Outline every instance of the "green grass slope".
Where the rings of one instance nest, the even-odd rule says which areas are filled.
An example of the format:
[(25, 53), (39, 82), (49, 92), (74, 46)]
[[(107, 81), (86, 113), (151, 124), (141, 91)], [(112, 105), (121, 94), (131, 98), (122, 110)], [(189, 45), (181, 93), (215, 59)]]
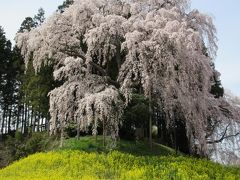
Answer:
[[(169, 155), (176, 156), (176, 152), (173, 149), (163, 145), (159, 144), (154, 144), (153, 146), (153, 150), (149, 149), (149, 144), (146, 142), (140, 141), (136, 141), (138, 142), (132, 141), (121, 140), (117, 142), (117, 147), (113, 149), (121, 152), (126, 153), (127, 153), (138, 156), (147, 156), (145, 155), (152, 156), (164, 156)], [(76, 138), (66, 139), (64, 143), (64, 146), (61, 148), (56, 147), (55, 150), (79, 150), (87, 152), (101, 152), (108, 153), (109, 149), (108, 148), (104, 148), (102, 144), (103, 144), (102, 136), (98, 136), (97, 139), (95, 137), (91, 136), (84, 136), (86, 137), (81, 137), (78, 141)]]
[[(106, 150), (100, 147), (101, 140), (96, 141), (92, 138), (86, 137), (78, 141), (74, 139), (66, 140), (64, 147), (51, 152), (41, 153), (35, 154), (16, 162), (0, 171), (0, 179), (8, 180), (15, 179), (21, 179), (25, 180), (32, 179), (68, 180), (83, 179), (205, 179), (234, 179), (240, 179), (240, 168), (226, 167), (205, 160), (201, 160), (193, 158), (173, 155), (174, 151), (166, 147), (158, 145), (154, 146), (155, 150), (151, 152), (144, 143), (132, 143), (125, 141), (121, 141), (118, 145), (117, 151), (106, 152)], [(159, 149), (165, 152), (163, 154), (157, 153)]]

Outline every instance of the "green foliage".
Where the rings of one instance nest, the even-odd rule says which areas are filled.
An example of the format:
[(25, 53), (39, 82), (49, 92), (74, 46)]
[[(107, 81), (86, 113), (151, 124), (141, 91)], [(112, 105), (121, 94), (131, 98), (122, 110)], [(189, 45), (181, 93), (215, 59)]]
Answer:
[(16, 55), (17, 50), (18, 49), (14, 47), (12, 51), (11, 43), (10, 41), (6, 39), (5, 34), (3, 30), (0, 25), (0, 62), (1, 66), (0, 71), (0, 106), (1, 110), (0, 114), (1, 122), (0, 129), (1, 133), (0, 134), (6, 133), (6, 130), (9, 134), (11, 131), (11, 126), (16, 118), (15, 119), (12, 117), (16, 117), (17, 112), (16, 108), (19, 100), (18, 96), (19, 88), (19, 75), (22, 71), (22, 67), (20, 62), (19, 64), (19, 60)]
[(40, 152), (44, 150), (45, 150), (46, 144), (45, 146), (46, 142), (45, 139), (47, 139), (47, 134), (39, 133), (33, 133), (29, 139), (27, 141), (25, 145), (25, 152), (28, 154), (32, 154), (36, 152)]
[(120, 137), (122, 137), (128, 139), (134, 138), (135, 127), (136, 128), (147, 127), (148, 123), (149, 116), (148, 101), (146, 97), (142, 94), (133, 94), (132, 100), (131, 101), (128, 106), (125, 110), (123, 117), (123, 125), (120, 130)]
[(205, 179), (203, 180), (212, 179), (236, 179), (240, 178), (240, 168), (235, 168), (226, 167), (213, 163), (209, 161), (186, 157), (180, 157), (164, 156), (160, 157), (140, 156), (136, 156), (116, 151), (111, 152), (107, 154), (89, 153), (79, 151), (65, 150), (61, 151), (35, 154), (30, 156), (15, 163), (4, 169), (0, 170), (0, 179), (50, 179), (54, 180), (69, 179), (160, 179)]
[(18, 32), (24, 32), (25, 30), (29, 31), (33, 28), (37, 26), (37, 24), (32, 17), (26, 17), (22, 23)]
[(2, 27), (0, 25), (0, 62), (1, 66), (0, 71), (0, 104), (4, 110), (8, 105), (10, 105), (12, 101), (14, 91), (15, 79), (14, 80), (15, 75), (13, 67), (13, 63), (11, 58), (12, 54), (11, 49), (11, 42), (5, 38), (5, 33)]
[[(47, 95), (50, 90), (53, 89), (53, 78), (52, 73), (53, 71), (51, 66), (48, 66), (41, 68), (38, 74), (36, 74), (34, 69), (33, 68), (32, 61), (30, 58), (28, 65), (28, 69), (27, 69), (25, 74), (22, 73), (21, 80), (21, 85), (22, 101), (27, 104), (27, 105), (32, 107), (33, 111), (40, 113), (44, 117), (48, 118), (49, 100), (47, 96)], [(30, 31), (32, 29), (40, 25), (44, 22), (45, 19), (44, 14), (45, 16), (45, 11), (41, 8), (40, 8), (34, 18), (30, 17), (25, 18), (25, 19), (21, 25), (19, 32), (24, 32), (24, 30)]]
[[(117, 150), (124, 153), (129, 153), (138, 156), (148, 155), (149, 156), (153, 156), (162, 155), (160, 156), (166, 155), (170, 155), (174, 156), (176, 155), (174, 150), (168, 147), (158, 144), (154, 144), (153, 146), (153, 150), (149, 149), (149, 145), (147, 142), (139, 141), (139, 142), (123, 140), (119, 140), (115, 149), (113, 150)], [(94, 137), (92, 136), (86, 136), (84, 137), (80, 137), (79, 141), (75, 138), (66, 139), (62, 148), (57, 149), (60, 150), (79, 150), (89, 152), (104, 152), (106, 153), (111, 151), (105, 147), (103, 147), (103, 137), (101, 136)], [(107, 140), (109, 139), (110, 140), (108, 137)]]
[(26, 29), (26, 31), (30, 31), (31, 29), (35, 28), (43, 23), (45, 19), (44, 14), (45, 16), (45, 10), (44, 12), (43, 8), (39, 8), (38, 11), (38, 12), (33, 18), (31, 17), (26, 17), (23, 21), (21, 25), (19, 31), (18, 29), (18, 33), (24, 32)]
[(212, 84), (211, 88), (210, 93), (214, 95), (215, 98), (218, 98), (223, 97), (224, 93), (224, 89), (221, 83), (221, 81), (217, 71), (215, 69), (215, 65), (212, 61), (211, 66), (213, 70), (214, 70), (215, 74), (212, 78)]
[(56, 11), (60, 11), (58, 12), (63, 13), (65, 9), (71, 5), (71, 3), (72, 5), (74, 1), (72, 0), (65, 0), (62, 5), (58, 6), (58, 10)]
[(74, 137), (77, 135), (77, 131), (76, 128), (77, 130), (77, 125), (72, 123), (69, 123), (65, 129), (64, 130), (66, 139), (67, 138)]
[(36, 24), (36, 26), (37, 26), (41, 25), (44, 21), (45, 19), (44, 14), (45, 16), (45, 12), (43, 8), (39, 8), (38, 11), (38, 12), (34, 17), (33, 19)]
[(41, 68), (38, 74), (36, 74), (34, 68), (33, 70), (32, 61), (30, 61), (28, 65), (28, 68), (23, 78), (22, 90), (25, 97), (24, 101), (30, 105), (31, 105), (34, 111), (39, 112), (45, 117), (48, 117), (49, 103), (48, 93), (55, 87), (55, 85), (52, 72), (52, 66), (46, 66)]
[[(33, 68), (32, 60), (30, 58), (29, 62), (28, 67), (25, 74), (24, 75), (22, 71), (21, 78), (21, 89), (22, 97), (21, 97), (23, 102), (28, 104), (29, 105), (33, 107), (31, 108), (35, 111), (41, 112), (44, 117), (48, 117), (48, 111), (49, 107), (48, 104), (48, 100), (49, 100), (47, 96), (48, 92), (53, 88), (53, 80), (52, 73), (53, 71), (51, 66), (49, 66), (42, 68), (38, 74), (36, 74), (34, 69)], [(44, 9), (40, 8), (34, 18), (28, 17), (26, 17), (24, 21), (23, 21), (19, 30), (19, 32), (24, 32), (24, 30), (30, 31), (31, 29), (36, 27), (40, 25), (44, 22), (45, 18), (44, 16), (45, 14)], [(23, 61), (20, 55), (20, 51), (18, 50), (16, 54), (18, 61)]]
[(30, 135), (26, 137), (24, 137), (22, 133), (17, 131), (15, 133), (15, 137), (9, 136), (8, 134), (7, 138), (4, 143), (4, 148), (0, 150), (0, 155), (2, 160), (3, 160), (8, 163), (2, 164), (0, 162), (0, 167), (5, 166), (10, 163), (14, 161), (27, 156), (30, 154), (37, 153), (35, 152), (40, 152), (52, 149), (54, 147), (55, 137), (49, 137), (47, 133), (43, 132), (33, 133)]
[[(9, 163), (19, 159), (26, 156), (25, 151), (23, 138), (17, 133), (16, 134), (17, 139), (13, 137), (8, 135), (6, 140), (4, 144), (5, 148), (3, 152), (2, 150), (1, 152), (3, 155), (2, 159), (4, 159)], [(4, 152), (4, 155), (3, 153)]]
[(212, 94), (216, 97), (214, 98), (218, 98), (223, 97), (224, 93), (224, 88), (222, 86), (221, 81), (215, 81), (215, 82), (211, 87), (211, 92), (210, 90), (211, 94)]
[(17, 130), (15, 133), (15, 137), (16, 141), (22, 141), (23, 139), (24, 138), (22, 133), (21, 132)]

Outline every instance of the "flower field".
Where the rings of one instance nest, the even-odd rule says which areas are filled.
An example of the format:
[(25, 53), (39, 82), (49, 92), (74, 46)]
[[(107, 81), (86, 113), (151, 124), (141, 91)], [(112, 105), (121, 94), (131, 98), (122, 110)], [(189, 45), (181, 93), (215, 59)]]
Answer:
[(193, 158), (180, 156), (176, 157), (172, 156), (135, 156), (130, 154), (117, 151), (113, 151), (109, 153), (103, 153), (91, 152), (91, 153), (75, 150), (59, 150), (59, 151), (43, 153), (38, 153), (30, 156), (12, 164), (4, 169), (0, 170), (0, 179), (14, 180), (19, 179), (28, 180), (32, 179), (53, 180), (98, 179), (205, 179), (221, 179), (234, 180), (240, 178), (240, 168), (227, 167), (205, 160), (201, 160)]

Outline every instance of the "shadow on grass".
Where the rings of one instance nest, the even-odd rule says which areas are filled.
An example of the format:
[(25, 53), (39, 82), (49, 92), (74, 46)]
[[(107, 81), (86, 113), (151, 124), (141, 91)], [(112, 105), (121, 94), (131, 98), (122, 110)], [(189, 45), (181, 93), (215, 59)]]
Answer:
[[(169, 156), (167, 155), (175, 156), (182, 155), (180, 154), (176, 154), (175, 150), (172, 149), (163, 145), (155, 143), (153, 145), (153, 149), (151, 150), (149, 145), (147, 142), (141, 141), (133, 141), (121, 140), (117, 141), (117, 146), (113, 149), (108, 148), (103, 146), (103, 140), (102, 136), (98, 136), (97, 139), (95, 137), (91, 136), (87, 136), (83, 137), (79, 137), (81, 138), (79, 140), (75, 138), (66, 139), (62, 148), (57, 148), (57, 150), (79, 150), (87, 152), (92, 152), (107, 153), (111, 151), (111, 150), (115, 150), (137, 156)], [(109, 141), (109, 139), (106, 140)]]

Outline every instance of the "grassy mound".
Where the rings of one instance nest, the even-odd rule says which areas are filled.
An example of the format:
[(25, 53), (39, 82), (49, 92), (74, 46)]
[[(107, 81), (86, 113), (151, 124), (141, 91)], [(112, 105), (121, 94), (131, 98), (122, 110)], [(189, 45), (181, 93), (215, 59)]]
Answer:
[(114, 151), (110, 151), (102, 146), (102, 137), (95, 138), (93, 137), (84, 137), (79, 140), (73, 139), (75, 138), (65, 140), (63, 148), (56, 148), (53, 152), (39, 153), (35, 154), (20, 160), (0, 171), (0, 179), (21, 179), (25, 180), (30, 179), (54, 179), (58, 180), (65, 179), (116, 179), (187, 179), (240, 179), (240, 168), (227, 167), (205, 160), (201, 160), (189, 157), (185, 157), (180, 154), (176, 155), (174, 150), (163, 145), (155, 144), (153, 150), (150, 150), (147, 143), (141, 142), (131, 142), (122, 140), (118, 142), (117, 147)]
[[(113, 149), (124, 153), (128, 153), (137, 156), (163, 156), (170, 155), (175, 156), (179, 155), (173, 149), (163, 145), (154, 143), (152, 151), (149, 147), (149, 145), (147, 142), (139, 141), (138, 142), (134, 141), (120, 140), (117, 143), (117, 147)], [(96, 138), (92, 136), (84, 136), (86, 137), (81, 137), (78, 141), (76, 138), (66, 139), (62, 148), (55, 147), (54, 149), (57, 150), (79, 150), (87, 152), (96, 152), (103, 153), (101, 152), (107, 153), (109, 152), (109, 148), (103, 147), (103, 138), (102, 136), (98, 136), (97, 140)]]
[(160, 179), (217, 179), (240, 179), (240, 172), (238, 168), (232, 168), (226, 167), (204, 160), (200, 160), (181, 156), (177, 157), (169, 156), (136, 156), (116, 151), (108, 153), (86, 152), (74, 150), (62, 150), (60, 151), (34, 154), (11, 165), (4, 169), (0, 170), (0, 179), (25, 179), (23, 180), (32, 179), (49, 179), (58, 180), (65, 179), (63, 180), (78, 179)]

